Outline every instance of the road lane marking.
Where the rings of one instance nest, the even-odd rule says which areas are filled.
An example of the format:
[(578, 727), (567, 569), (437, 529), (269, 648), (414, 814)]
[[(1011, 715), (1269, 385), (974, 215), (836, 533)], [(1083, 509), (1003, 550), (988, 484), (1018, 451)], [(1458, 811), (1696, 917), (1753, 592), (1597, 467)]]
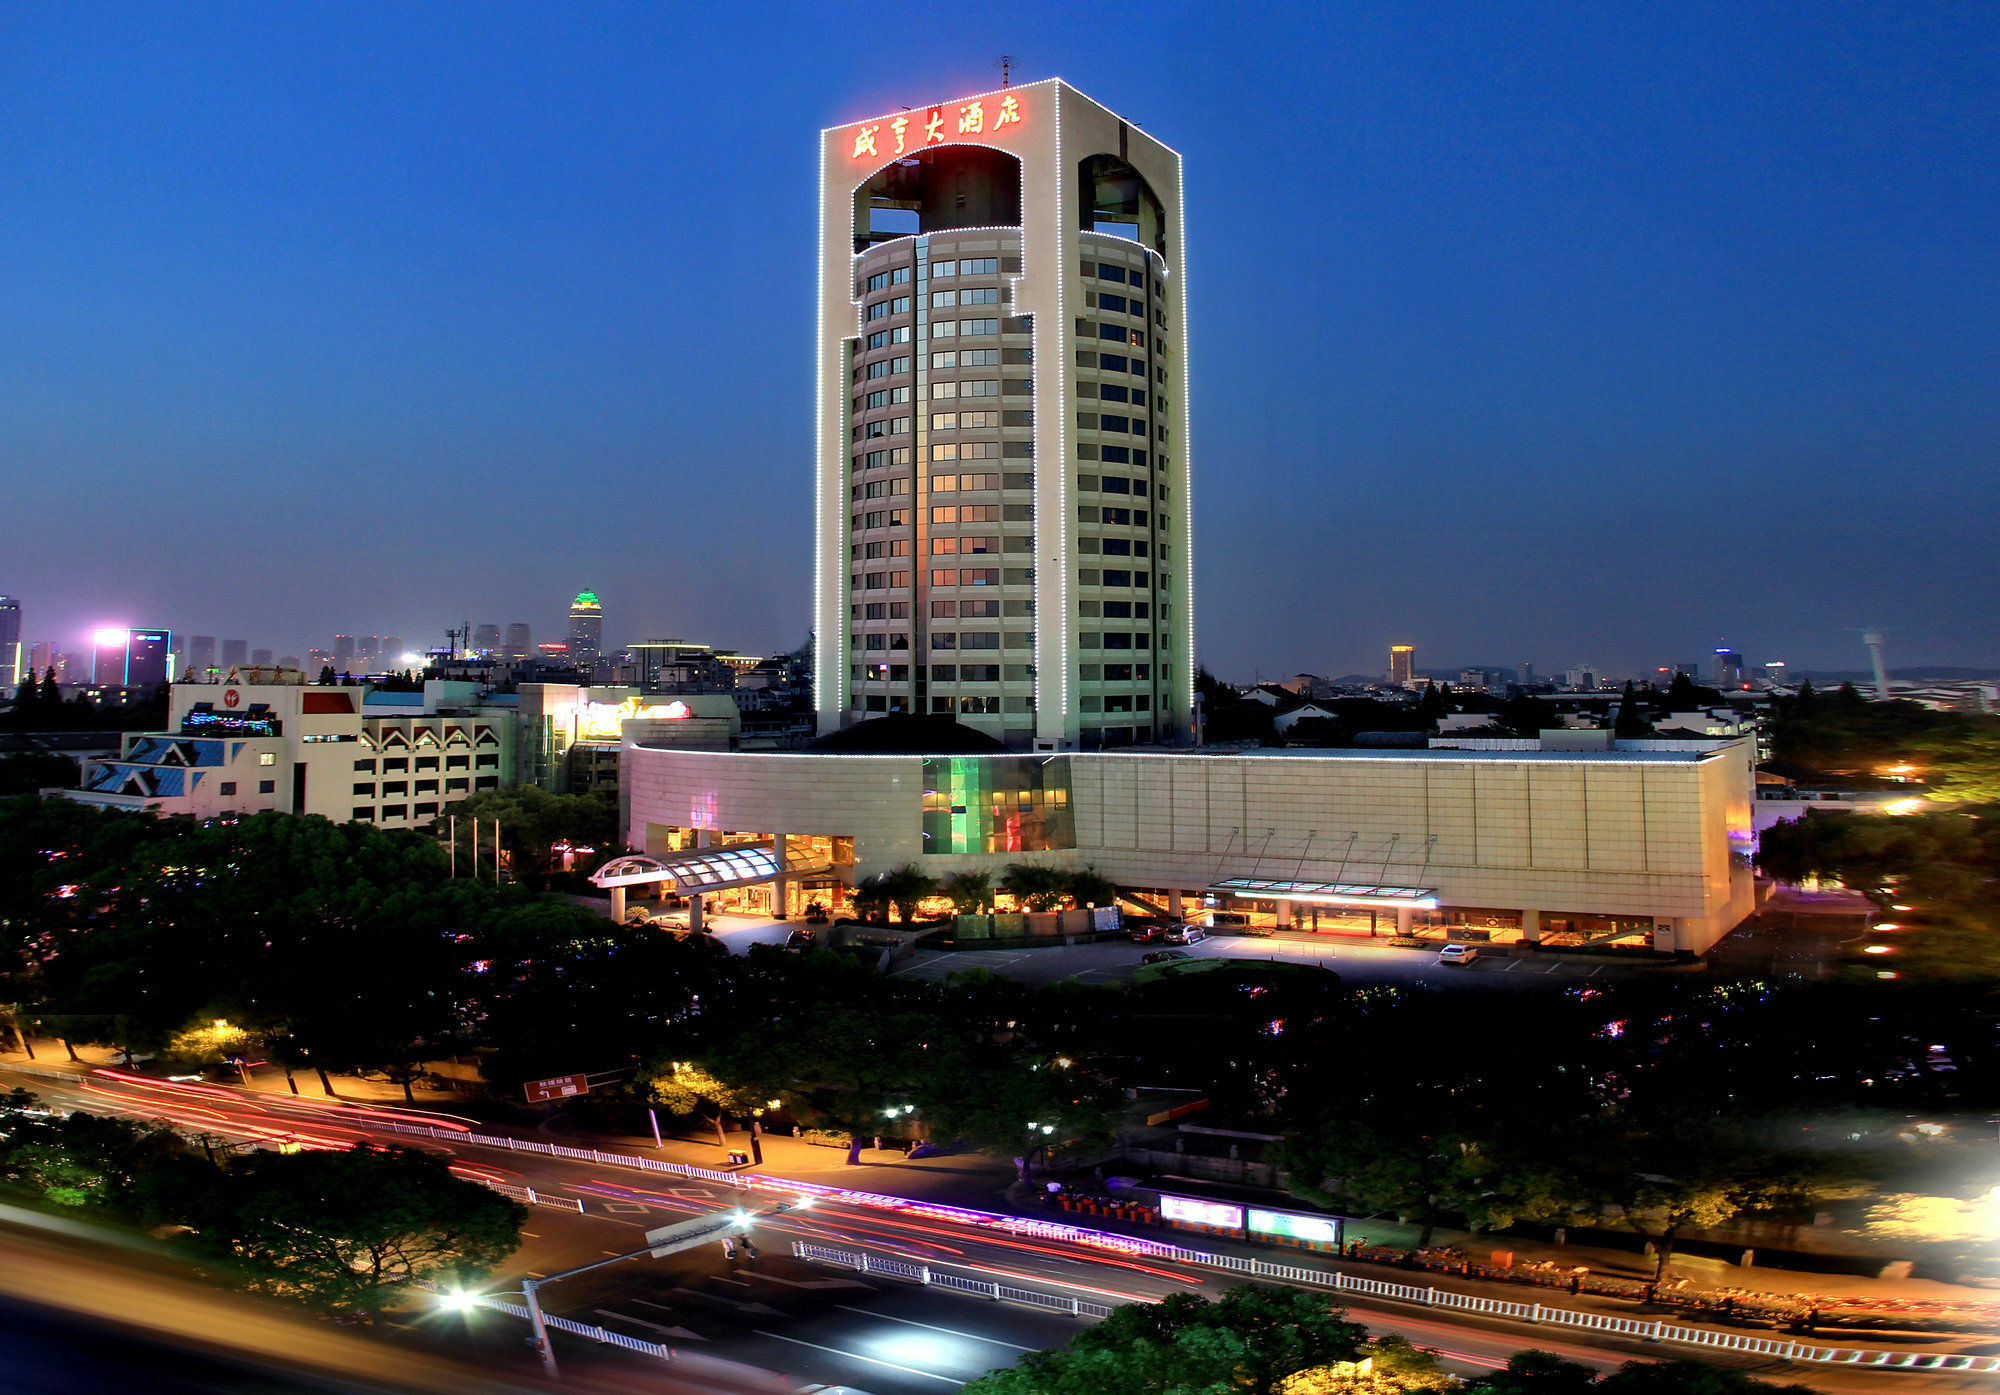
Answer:
[(880, 1359), (771, 1332), (761, 1329), (754, 1329), (756, 1334), (837, 1355), (850, 1359), (869, 1363), (958, 1386), (965, 1386), (966, 1381)]
[(1501, 972), (1511, 972), (1517, 970), (1524, 961), (1518, 959), (1510, 961), (1506, 968), (1502, 969)]
[(1042, 1348), (1020, 1345), (979, 1334), (927, 1323), (836, 1303), (835, 1308), (862, 1316), (906, 1324), (986, 1343), (1006, 1347), (1023, 1352), (1042, 1350)]

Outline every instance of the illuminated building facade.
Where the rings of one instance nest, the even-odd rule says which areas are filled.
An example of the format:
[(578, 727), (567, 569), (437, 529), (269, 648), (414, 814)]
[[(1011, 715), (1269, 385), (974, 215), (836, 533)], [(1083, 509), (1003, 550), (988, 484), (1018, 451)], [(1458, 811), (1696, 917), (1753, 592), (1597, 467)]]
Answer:
[(888, 713), (947, 714), (1020, 750), (1087, 750), (1187, 738), (1192, 700), (1190, 518), (1181, 170), (1178, 153), (1056, 79), (841, 125), (823, 132), (814, 625), (816, 701), (822, 732)]
[(1414, 646), (1406, 645), (1391, 645), (1389, 652), (1389, 663), (1388, 678), (1391, 685), (1406, 686), (1413, 680)]
[(1065, 869), (1092, 868), (1135, 897), (1176, 917), (1209, 908), (1254, 914), (1277, 926), (1349, 934), (1407, 934), (1496, 945), (1612, 943), (1663, 953), (1703, 951), (1750, 913), (1754, 741), (1642, 741), (1518, 749), (1154, 751), (949, 755), (694, 750), (689, 742), (626, 730), (620, 796), (625, 845), (659, 859), (719, 843), (821, 851), (838, 870), (787, 891), (795, 911), (811, 893), (840, 897), (866, 877), (914, 863), (934, 877), (976, 871), (998, 878), (1016, 861)]
[(585, 590), (578, 593), (569, 610), (569, 634), (567, 656), (572, 664), (587, 671), (597, 663), (602, 653), (602, 607), (594, 592)]
[(382, 693), (359, 685), (324, 686), (290, 682), (196, 682), (172, 684), (166, 730), (123, 736), (120, 754), (86, 763), (81, 789), (59, 793), (81, 803), (207, 818), (273, 810), (404, 828), (426, 825), (469, 794), (513, 785), (517, 720), (515, 708), (485, 703), (475, 683), (432, 681), (419, 693)]
[(554, 793), (580, 793), (618, 788), (621, 746), (627, 737), (647, 739), (680, 748), (728, 750), (742, 730), (735, 703), (725, 695), (685, 697), (645, 696), (633, 688), (556, 683), (521, 683), (517, 689), (520, 730), (520, 781)]
[[(20, 638), (21, 624), (21, 607), (18, 599), (0, 595), (0, 684), (11, 690), (23, 677), (23, 652)], [(6, 695), (10, 700), (13, 695), (10, 690)]]
[(94, 631), (93, 680), (97, 685), (147, 687), (170, 682), (173, 634), (165, 629), (107, 628)]

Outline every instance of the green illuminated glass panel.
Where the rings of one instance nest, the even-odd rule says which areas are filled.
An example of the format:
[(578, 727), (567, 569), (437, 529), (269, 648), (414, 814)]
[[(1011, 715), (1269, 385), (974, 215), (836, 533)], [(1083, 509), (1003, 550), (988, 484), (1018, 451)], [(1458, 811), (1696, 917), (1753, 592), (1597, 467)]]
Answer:
[(924, 762), (923, 847), (927, 854), (1005, 853), (1074, 848), (1075, 844), (1069, 762), (1067, 756), (928, 757)]

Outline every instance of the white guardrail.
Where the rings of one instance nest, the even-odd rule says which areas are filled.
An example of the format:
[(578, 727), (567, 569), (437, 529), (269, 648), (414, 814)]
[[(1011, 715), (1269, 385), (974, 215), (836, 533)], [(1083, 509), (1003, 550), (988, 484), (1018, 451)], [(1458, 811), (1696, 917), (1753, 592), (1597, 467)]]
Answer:
[(793, 1242), (793, 1255), (806, 1260), (843, 1265), (863, 1273), (880, 1274), (1003, 1301), (1013, 1302), (1079, 1317), (1103, 1318), (1111, 1315), (1112, 1307), (1075, 1298), (1026, 1290), (949, 1273), (927, 1264), (916, 1264), (801, 1242)]
[[(1180, 1261), (1281, 1282), (1325, 1288), (1339, 1292), (1546, 1325), (1584, 1329), (1644, 1340), (1731, 1351), (1795, 1362), (1932, 1372), (2000, 1373), (2000, 1356), (1905, 1352), (1822, 1346), (1805, 1342), (1689, 1327), (1669, 1319), (1638, 1320), (1526, 1302), (1480, 1297), (1437, 1288), (1357, 1278), (1340, 1271), (1314, 1269), (1192, 1249), (1135, 1236), (754, 1174), (715, 1170), (658, 1159), (370, 1119), (369, 1129), (679, 1176), (735, 1187), (835, 1198), (848, 1203), (1126, 1253)], [(6, 1070), (75, 1083), (76, 1074), (7, 1064)], [(583, 1212), (583, 1204), (531, 1194), (535, 1203)], [(605, 1339), (644, 1350), (651, 1346), (609, 1333)], [(892, 1261), (871, 1259), (867, 1263), (888, 1274)], [(510, 1194), (530, 1189), (494, 1188)], [(570, 1325), (588, 1336), (597, 1331)]]

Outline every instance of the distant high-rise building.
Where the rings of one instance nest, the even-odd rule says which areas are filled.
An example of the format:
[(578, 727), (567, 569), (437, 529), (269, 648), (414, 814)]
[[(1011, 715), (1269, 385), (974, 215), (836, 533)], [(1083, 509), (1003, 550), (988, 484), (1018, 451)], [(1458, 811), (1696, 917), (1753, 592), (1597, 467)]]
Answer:
[(95, 631), (93, 638), (92, 682), (108, 685), (150, 686), (169, 682), (169, 657), (172, 646), (172, 632), (162, 629), (139, 629), (105, 628)]
[(272, 666), (274, 650), (267, 648), (259, 648), (251, 651), (251, 664), (259, 666)]
[[(22, 672), (22, 648), (20, 640), (21, 608), (19, 599), (0, 595), (0, 684), (4, 684), (10, 689), (17, 685)], [(11, 691), (4, 695), (11, 700)]]
[(224, 639), (221, 644), (220, 663), (225, 670), (247, 664), (249, 647), (246, 639)]
[(1534, 664), (1525, 661), (1519, 665), (1518, 682), (1523, 686), (1532, 685), (1535, 681)]
[(214, 635), (194, 635), (189, 638), (184, 673), (190, 673), (198, 677), (204, 677), (216, 666), (217, 652), (217, 641)]
[(472, 641), (473, 651), (477, 654), (490, 656), (496, 654), (500, 647), (500, 627), (495, 623), (482, 623), (476, 626)]
[(1788, 667), (1784, 661), (1768, 661), (1763, 665), (1765, 682), (1769, 685), (1780, 686), (1790, 683)]
[(1414, 645), (1391, 645), (1389, 652), (1388, 680), (1392, 685), (1408, 685), (1413, 679)]
[(356, 653), (358, 657), (365, 660), (372, 660), (380, 656), (382, 651), (381, 642), (381, 636), (364, 636), (358, 641)]
[(93, 634), (93, 652), (89, 681), (100, 684), (124, 684), (127, 667), (130, 631), (125, 628), (98, 628)]
[(354, 638), (350, 635), (337, 634), (334, 638), (331, 660), (337, 672), (345, 672), (350, 668), (356, 651)]
[(1577, 691), (1595, 691), (1600, 687), (1601, 679), (1600, 674), (1593, 665), (1583, 664), (1566, 670), (1564, 686)]
[(507, 625), (502, 650), (503, 657), (516, 660), (527, 658), (532, 650), (531, 630), (529, 624), (517, 622)]
[(298, 655), (287, 654), (282, 656), (279, 661), (281, 667), (293, 669), (298, 669), (302, 666)]
[(170, 660), (173, 638), (171, 631), (163, 629), (132, 629), (128, 650), (126, 684), (134, 686), (151, 686), (169, 682), (172, 676)]
[(402, 637), (392, 636), (383, 638), (381, 651), (392, 667), (400, 662), (405, 652)]
[(588, 589), (578, 593), (570, 608), (568, 654), (572, 663), (586, 669), (594, 665), (602, 655), (602, 607), (595, 593)]
[(57, 657), (56, 649), (53, 642), (45, 641), (36, 643), (32, 648), (29, 661), (31, 672), (45, 673), (55, 665)]
[(1743, 685), (1744, 662), (1741, 654), (1733, 649), (1717, 648), (1714, 652), (1714, 670), (1716, 686), (1726, 691), (1740, 689)]

